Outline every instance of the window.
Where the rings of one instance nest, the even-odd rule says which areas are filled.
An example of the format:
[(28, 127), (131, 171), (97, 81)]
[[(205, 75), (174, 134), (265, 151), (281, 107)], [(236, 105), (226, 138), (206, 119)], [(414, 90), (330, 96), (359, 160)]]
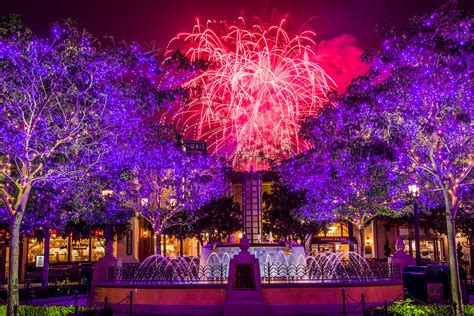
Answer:
[[(56, 235), (52, 232), (52, 236), (50, 240), (50, 250), (49, 259), (50, 263), (73, 262), (97, 261), (104, 256), (105, 252), (104, 242), (105, 242), (104, 238), (85, 238), (73, 241), (70, 237), (65, 238), (59, 237), (52, 238)], [(36, 263), (36, 256), (42, 256), (44, 253), (44, 245), (43, 241), (40, 242), (36, 239), (29, 239), (28, 244), (28, 263)]]

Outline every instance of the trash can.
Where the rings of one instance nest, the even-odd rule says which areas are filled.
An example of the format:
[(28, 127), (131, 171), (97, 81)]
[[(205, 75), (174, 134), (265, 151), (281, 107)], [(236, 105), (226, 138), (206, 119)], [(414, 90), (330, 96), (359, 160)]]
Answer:
[(402, 276), (403, 286), (405, 290), (406, 288), (406, 293), (411, 297), (421, 301), (426, 301), (427, 299), (426, 281), (425, 274), (427, 267), (423, 266), (406, 266), (403, 271)]
[(432, 264), (428, 264), (425, 274), (426, 278), (427, 300), (428, 303), (442, 303), (446, 301), (451, 295), (449, 271), (449, 266), (438, 265)]
[(79, 265), (80, 269), (80, 274), (79, 272), (80, 278), (80, 283), (85, 284), (91, 283), (92, 279), (93, 270), (92, 267), (92, 263), (82, 263)]
[[(407, 266), (404, 270), (402, 275), (403, 285), (411, 298), (427, 303), (440, 303), (444, 302), (451, 297), (450, 274), (449, 266), (445, 265), (429, 264), (426, 266)], [(466, 288), (462, 285), (466, 283), (466, 272), (460, 267), (460, 274), (462, 291), (464, 301), (466, 296)]]

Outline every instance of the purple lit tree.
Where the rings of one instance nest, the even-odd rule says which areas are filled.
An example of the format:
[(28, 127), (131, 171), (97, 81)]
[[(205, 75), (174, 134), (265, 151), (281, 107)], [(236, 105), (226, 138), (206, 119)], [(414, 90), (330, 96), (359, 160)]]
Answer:
[(382, 50), (372, 58), (373, 65), (366, 76), (359, 81), (358, 86), (370, 100), (374, 108), (380, 109), (373, 114), (382, 122), (376, 128), (378, 132), (398, 153), (398, 169), (408, 174), (412, 173), (422, 190), (441, 192), (444, 201), (446, 221), (453, 302), (457, 303), (458, 313), (462, 313), (462, 304), (455, 238), (455, 220), (460, 205), (465, 202), (465, 193), (472, 189), (473, 179), (472, 173), (474, 150), (473, 138), (474, 132), (473, 126), (474, 110), (472, 103), (473, 36), (472, 17), (461, 12), (449, 4), (428, 15), (413, 19), (406, 28), (387, 30), (383, 36)]
[(118, 233), (122, 228), (126, 227), (128, 222), (135, 214), (135, 201), (133, 196), (128, 195), (124, 187), (127, 181), (123, 179), (120, 174), (114, 174), (112, 170), (106, 169), (107, 174), (101, 173), (96, 174), (95, 176), (83, 181), (77, 181), (72, 184), (68, 194), (63, 203), (63, 208), (67, 211), (68, 217), (68, 221), (80, 222), (91, 229), (100, 227), (105, 229), (105, 255), (113, 255), (113, 243), (114, 235), (121, 237)]
[[(9, 279), (7, 312), (11, 314), (13, 305), (18, 304), (18, 254), (20, 229), (32, 188), (48, 183), (57, 186), (69, 181), (87, 178), (92, 173), (99, 172), (102, 165), (113, 157), (110, 153), (119, 139), (129, 131), (123, 119), (137, 116), (128, 114), (132, 108), (137, 113), (155, 108), (163, 98), (153, 87), (153, 80), (147, 78), (147, 73), (156, 74), (155, 56), (143, 53), (136, 46), (113, 47), (108, 50), (101, 50), (94, 39), (87, 33), (79, 30), (70, 22), (54, 26), (49, 37), (39, 39), (13, 19), (3, 19), (0, 31), (0, 108), (0, 206), (6, 210), (10, 233)], [(140, 93), (136, 93), (136, 84), (140, 83)]]
[(314, 146), (312, 150), (283, 164), (279, 169), (284, 182), (295, 188), (306, 190), (308, 199), (307, 210), (307, 216), (321, 218), (325, 214), (336, 219), (345, 220), (355, 225), (359, 231), (359, 254), (363, 257), (365, 253), (365, 227), (377, 216), (394, 216), (393, 205), (394, 197), (399, 179), (393, 172), (394, 152), (384, 145), (366, 124), (366, 117), (371, 117), (371, 110), (362, 106), (355, 108), (351, 104), (339, 102), (337, 107), (328, 106), (318, 117), (308, 118), (302, 129), (305, 138), (311, 140)]
[(172, 226), (190, 224), (172, 219), (191, 219), (193, 216), (177, 216), (180, 212), (194, 211), (214, 198), (218, 198), (228, 192), (229, 186), (224, 170), (224, 165), (210, 156), (199, 154), (186, 154), (182, 145), (166, 138), (161, 138), (156, 126), (151, 125), (144, 129), (140, 149), (135, 156), (135, 160), (130, 172), (137, 203), (137, 208), (140, 214), (144, 218), (152, 225), (154, 232), (156, 254), (161, 255), (161, 233)]
[(50, 242), (50, 234), (52, 228), (56, 228), (65, 227), (68, 220), (69, 220), (68, 215), (64, 208), (63, 202), (67, 193), (64, 185), (60, 188), (56, 187), (50, 183), (44, 183), (41, 185), (37, 185), (31, 190), (21, 227), (30, 230), (41, 231), (41, 236), (43, 240), (44, 244), (43, 254), (44, 256), (42, 278), (41, 282), (42, 286), (47, 286), (49, 278), (49, 264)]
[[(359, 140), (363, 143), (379, 144), (379, 152), (397, 163), (386, 166), (387, 179), (399, 184), (388, 188), (394, 195), (402, 196), (407, 189), (401, 187), (398, 178), (406, 181), (413, 177), (421, 188), (420, 198), (427, 195), (423, 191), (440, 193), (444, 202), (449, 250), (449, 257), (453, 300), (457, 305), (458, 313), (462, 313), (462, 306), (455, 236), (456, 214), (461, 205), (468, 202), (466, 193), (473, 188), (472, 172), (474, 151), (473, 138), (472, 76), (473, 42), (472, 17), (457, 10), (449, 4), (425, 16), (412, 19), (406, 28), (385, 30), (381, 51), (373, 56), (366, 56), (372, 65), (367, 73), (354, 81), (344, 94), (336, 100), (337, 110), (329, 111), (333, 116), (325, 123), (313, 124), (311, 132), (315, 135), (341, 135), (341, 127), (357, 137), (341, 138), (332, 138), (333, 141)], [(362, 175), (368, 169), (355, 167), (365, 162), (362, 158), (353, 169)], [(318, 153), (325, 153), (319, 146), (322, 142), (317, 142), (315, 148)], [(324, 112), (318, 120), (327, 120)], [(330, 148), (328, 156), (334, 155), (334, 151)], [(321, 136), (321, 141), (332, 139)], [(345, 124), (332, 124), (336, 120)], [(343, 154), (340, 163), (347, 158)], [(357, 152), (360, 146), (353, 147)], [(364, 182), (353, 181), (359, 185)], [(424, 202), (430, 204), (429, 199)]]

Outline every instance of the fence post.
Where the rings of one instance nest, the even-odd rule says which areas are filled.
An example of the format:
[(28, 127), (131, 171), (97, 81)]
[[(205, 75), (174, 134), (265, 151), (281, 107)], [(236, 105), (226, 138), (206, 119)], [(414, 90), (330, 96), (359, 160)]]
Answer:
[(388, 316), (388, 304), (386, 300), (384, 302), (384, 316)]
[(75, 312), (75, 316), (78, 316), (79, 314), (78, 297), (78, 290), (75, 290), (74, 293), (74, 302)]
[(224, 281), (225, 275), (225, 268), (223, 263), (221, 263), (220, 266), (220, 277), (221, 285)]
[(343, 287), (342, 292), (342, 296), (343, 312), (343, 316), (346, 316), (346, 291)]
[(458, 315), (457, 314), (457, 306), (456, 302), (452, 302), (452, 311), (454, 316)]
[(107, 310), (108, 308), (108, 298), (106, 295), (104, 298), (104, 310)]
[(13, 310), (13, 312), (14, 316), (17, 316), (18, 314), (18, 305), (14, 305)]
[(133, 308), (132, 310), (133, 302), (133, 290), (130, 290), (129, 295), (129, 302), (130, 300), (129, 304), (130, 302), (129, 309), (129, 315), (132, 316), (133, 316)]
[(33, 299), (35, 298), (34, 291), (32, 288), (29, 292), (29, 304), (32, 305), (33, 305)]
[(361, 297), (362, 313), (363, 316), (365, 316), (366, 313), (365, 306), (366, 308), (365, 303), (365, 296), (362, 292)]

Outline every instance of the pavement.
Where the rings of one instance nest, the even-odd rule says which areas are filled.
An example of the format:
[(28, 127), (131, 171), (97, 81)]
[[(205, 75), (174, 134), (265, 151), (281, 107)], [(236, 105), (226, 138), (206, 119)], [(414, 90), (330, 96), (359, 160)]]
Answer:
[[(40, 299), (36, 299), (32, 300), (32, 304), (34, 305), (41, 306), (68, 306), (75, 305), (75, 300), (74, 296), (60, 296), (62, 297), (57, 297)], [(88, 295), (78, 295), (77, 300), (77, 305), (80, 306), (87, 306), (87, 301)]]

